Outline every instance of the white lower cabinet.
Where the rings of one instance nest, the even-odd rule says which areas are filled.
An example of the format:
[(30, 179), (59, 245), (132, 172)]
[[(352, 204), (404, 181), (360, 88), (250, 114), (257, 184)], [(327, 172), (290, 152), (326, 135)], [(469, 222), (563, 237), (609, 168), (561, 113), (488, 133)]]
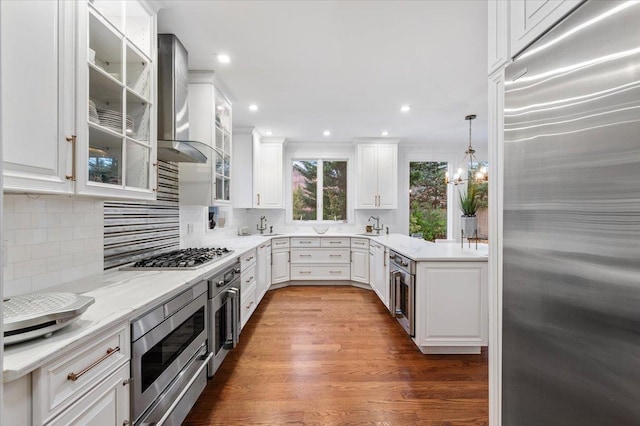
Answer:
[(15, 425), (29, 425), (33, 424), (32, 419), (31, 374), (28, 374), (17, 379), (3, 383), (2, 410), (0, 417), (2, 424)]
[(349, 280), (351, 277), (351, 259), (350, 238), (337, 238), (333, 237), (321, 238), (314, 237), (310, 238), (291, 238), (291, 280)]
[(272, 284), (282, 283), (290, 280), (290, 251), (289, 244), (290, 246), (289, 238), (277, 238), (272, 240), (272, 271), (271, 275), (272, 279)]
[(130, 342), (129, 326), (128, 322), (119, 325), (94, 338), (86, 344), (72, 349), (34, 371), (31, 375), (32, 379), (32, 408), (33, 424), (105, 424), (102, 418), (119, 419), (117, 423), (112, 422), (108, 423), (121, 425), (125, 420), (129, 421), (129, 387), (125, 380), (129, 378)]
[(249, 286), (245, 287), (244, 281), (241, 293), (241, 327), (243, 328), (255, 310), (257, 305), (256, 296), (256, 282), (254, 279)]
[(481, 346), (488, 345), (488, 313), (487, 262), (420, 262), (417, 267), (416, 284), (415, 342), (423, 353), (480, 353)]
[(128, 361), (105, 380), (101, 382), (57, 417), (52, 420), (48, 425), (55, 426), (77, 425), (104, 426), (125, 425), (129, 424), (129, 404), (130, 398), (127, 380), (130, 374), (130, 365)]
[(256, 264), (256, 280), (257, 286), (256, 295), (256, 299), (258, 303), (263, 297), (271, 283), (271, 243), (270, 241), (260, 245), (257, 249)]
[(241, 312), (241, 326), (243, 327), (249, 319), (256, 307), (257, 269), (258, 265), (256, 259), (256, 250), (253, 250), (241, 257), (241, 290), (240, 294)]
[(365, 238), (351, 238), (350, 244), (351, 250), (351, 280), (362, 283), (370, 284), (370, 266), (371, 262), (369, 260), (369, 240)]
[(371, 286), (385, 306), (388, 308), (389, 304), (388, 266), (388, 251), (385, 246), (372, 241), (369, 252), (370, 266), (370, 284)]
[(266, 285), (266, 289), (265, 291), (269, 289), (271, 287), (272, 283), (272, 267), (273, 263), (272, 254), (272, 248), (271, 244), (268, 244), (266, 251), (266, 277), (265, 277), (267, 281)]
[(342, 265), (311, 265), (291, 264), (291, 280), (350, 280), (350, 264)]

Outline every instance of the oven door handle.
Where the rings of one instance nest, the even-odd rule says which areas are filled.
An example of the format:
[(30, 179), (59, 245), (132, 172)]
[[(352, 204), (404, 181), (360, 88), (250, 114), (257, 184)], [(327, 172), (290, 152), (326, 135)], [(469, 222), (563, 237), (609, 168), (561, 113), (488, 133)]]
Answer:
[(397, 271), (394, 278), (395, 288), (395, 297), (394, 316), (397, 318), (403, 316), (402, 307), (402, 299), (401, 295), (402, 295), (401, 289), (402, 283), (401, 276), (401, 272)]
[(232, 335), (232, 347), (235, 348), (239, 341), (239, 334), (238, 325), (240, 314), (240, 310), (239, 289), (232, 288), (228, 290), (229, 299), (231, 299), (232, 319), (232, 329), (231, 327)]
[(185, 395), (190, 389), (194, 383), (199, 377), (202, 371), (207, 367), (209, 362), (214, 356), (213, 352), (209, 352), (202, 361), (204, 361), (193, 376), (179, 394), (164, 414), (157, 423), (154, 424), (157, 426), (162, 426), (170, 416)]
[(389, 289), (389, 310), (394, 318), (395, 316), (396, 294), (396, 276), (401, 272), (398, 270), (394, 270), (390, 272)]

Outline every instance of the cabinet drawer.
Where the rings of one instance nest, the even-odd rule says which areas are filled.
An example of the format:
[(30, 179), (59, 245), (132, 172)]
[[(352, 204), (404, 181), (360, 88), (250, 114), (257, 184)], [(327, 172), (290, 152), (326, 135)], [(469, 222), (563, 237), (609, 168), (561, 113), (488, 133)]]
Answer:
[(251, 283), (256, 281), (256, 265), (254, 261), (254, 264), (248, 267), (244, 270), (242, 271), (241, 276), (241, 288), (243, 289), (251, 285)]
[(363, 249), (365, 250), (369, 248), (369, 239), (365, 238), (351, 238), (351, 248), (354, 249)]
[(291, 264), (291, 280), (350, 280), (350, 265), (295, 265)]
[(338, 247), (349, 247), (350, 245), (350, 238), (322, 238), (321, 241), (321, 247), (331, 248)]
[(320, 242), (320, 238), (316, 238), (313, 237), (309, 238), (291, 238), (291, 247), (320, 247), (321, 243)]
[(50, 363), (38, 369), (33, 372), (33, 410), (34, 424), (42, 424), (50, 420), (61, 411), (88, 392), (97, 384), (121, 366), (130, 359), (130, 338), (128, 322), (123, 324), (96, 338), (86, 344), (68, 352)]
[(244, 287), (241, 292), (241, 325), (243, 328), (246, 323), (255, 309), (256, 305), (256, 284), (255, 282), (245, 289)]
[(101, 424), (120, 425), (129, 424), (130, 386), (124, 384), (130, 374), (130, 364), (127, 362), (114, 373), (77, 401), (46, 426), (89, 425)]
[(290, 242), (289, 238), (275, 238), (271, 240), (272, 249), (289, 248), (290, 246)]
[(255, 249), (249, 252), (240, 257), (241, 265), (241, 270), (243, 271), (248, 267), (255, 264), (256, 260), (256, 253)]
[(341, 264), (350, 263), (350, 249), (324, 249), (292, 249), (290, 263), (295, 264), (323, 263), (326, 264)]

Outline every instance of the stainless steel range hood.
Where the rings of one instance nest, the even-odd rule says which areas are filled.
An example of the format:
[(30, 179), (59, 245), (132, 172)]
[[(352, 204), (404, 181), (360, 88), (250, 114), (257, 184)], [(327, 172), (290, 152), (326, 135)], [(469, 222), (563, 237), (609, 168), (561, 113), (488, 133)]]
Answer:
[(157, 158), (162, 161), (204, 163), (208, 160), (203, 151), (215, 151), (215, 149), (205, 143), (189, 140), (188, 82), (188, 53), (176, 36), (172, 34), (158, 34), (158, 135)]

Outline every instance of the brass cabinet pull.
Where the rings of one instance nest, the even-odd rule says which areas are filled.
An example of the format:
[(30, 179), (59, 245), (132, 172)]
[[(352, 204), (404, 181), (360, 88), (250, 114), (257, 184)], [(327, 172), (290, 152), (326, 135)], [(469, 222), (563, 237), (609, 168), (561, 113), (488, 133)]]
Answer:
[(257, 194), (257, 205), (260, 205), (260, 194)]
[(100, 358), (79, 372), (77, 373), (69, 373), (67, 377), (68, 380), (75, 381), (85, 374), (90, 370), (115, 353), (121, 350), (118, 345), (116, 348), (108, 348), (105, 355)]
[(67, 180), (76, 181), (76, 135), (71, 135), (70, 137), (66, 137), (66, 141), (70, 142), (72, 146), (72, 168), (71, 175), (67, 175), (65, 176)]

